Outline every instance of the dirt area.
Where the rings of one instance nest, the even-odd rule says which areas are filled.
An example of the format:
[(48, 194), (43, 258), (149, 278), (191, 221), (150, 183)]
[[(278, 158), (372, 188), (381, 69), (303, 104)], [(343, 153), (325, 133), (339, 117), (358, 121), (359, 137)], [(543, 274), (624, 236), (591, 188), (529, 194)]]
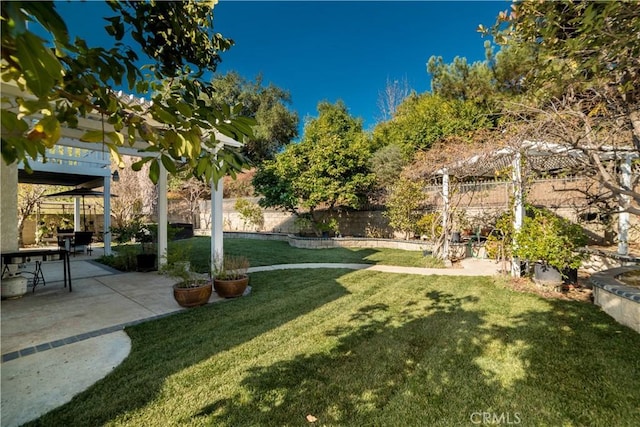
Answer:
[(549, 299), (561, 299), (593, 303), (592, 289), (590, 284), (588, 275), (580, 275), (576, 284), (563, 285), (563, 292), (558, 292), (548, 287), (542, 286), (537, 284), (532, 280), (528, 278), (506, 278), (505, 285), (518, 292), (533, 293)]

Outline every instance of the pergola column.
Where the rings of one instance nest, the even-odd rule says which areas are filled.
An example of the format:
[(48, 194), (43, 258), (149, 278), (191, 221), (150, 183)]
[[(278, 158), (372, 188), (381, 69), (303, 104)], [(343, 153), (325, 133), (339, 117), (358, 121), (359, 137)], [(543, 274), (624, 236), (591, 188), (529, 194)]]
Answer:
[(449, 260), (449, 250), (450, 252), (449, 241), (450, 239), (448, 231), (449, 205), (449, 177), (448, 170), (444, 168), (442, 178), (442, 196), (443, 200), (442, 219), (442, 226), (444, 235), (444, 239), (442, 251), (442, 256), (443, 260)]
[(212, 180), (211, 187), (211, 269), (219, 269), (222, 265), (224, 252), (223, 251), (223, 179), (221, 178), (216, 185)]
[[(104, 255), (111, 255), (111, 226), (110, 203), (111, 193), (110, 186), (111, 176), (110, 175), (103, 177), (103, 186), (104, 190), (103, 199), (103, 231)], [(80, 213), (79, 199), (76, 197), (74, 207), (74, 229), (79, 231), (79, 211)]]
[(160, 165), (160, 170), (158, 182), (158, 216), (157, 257), (159, 266), (166, 263), (167, 247), (167, 230), (168, 218), (167, 214), (168, 210), (167, 189), (167, 170), (162, 164), (162, 162), (158, 162)]
[[(622, 202), (619, 207), (620, 209), (618, 223), (618, 255), (628, 255), (629, 249), (629, 243), (628, 239), (629, 237), (630, 219), (628, 210), (631, 198), (627, 195), (621, 195)], [(631, 190), (631, 156), (626, 156), (620, 165), (621, 181), (622, 187), (626, 190)]]
[[(513, 224), (514, 228), (514, 234), (513, 243), (514, 249), (517, 245), (517, 241), (515, 235), (522, 227), (524, 212), (523, 189), (521, 171), (521, 153), (516, 153), (512, 162), (512, 181), (513, 185), (514, 207), (513, 205), (514, 220)], [(520, 261), (518, 257), (512, 256), (511, 273), (513, 277), (520, 277), (521, 273), (520, 268)]]

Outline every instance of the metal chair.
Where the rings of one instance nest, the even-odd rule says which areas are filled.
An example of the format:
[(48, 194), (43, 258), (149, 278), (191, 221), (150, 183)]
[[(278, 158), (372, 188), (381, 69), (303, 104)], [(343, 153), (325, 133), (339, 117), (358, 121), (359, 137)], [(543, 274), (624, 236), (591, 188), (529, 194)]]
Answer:
[(88, 254), (90, 255), (92, 251), (91, 244), (92, 242), (93, 232), (88, 232), (75, 232), (74, 237), (71, 244), (73, 250), (74, 256), (78, 249), (76, 248), (85, 247)]

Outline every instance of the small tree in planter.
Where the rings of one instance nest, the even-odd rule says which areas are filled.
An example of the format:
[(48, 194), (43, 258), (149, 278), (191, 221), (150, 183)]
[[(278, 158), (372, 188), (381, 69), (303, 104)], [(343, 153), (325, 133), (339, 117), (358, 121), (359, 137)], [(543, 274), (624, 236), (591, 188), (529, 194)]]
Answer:
[(129, 260), (126, 264), (126, 271), (130, 271), (134, 269), (141, 271), (151, 271), (156, 269), (156, 257), (155, 250), (157, 234), (157, 224), (144, 224), (138, 220), (134, 220), (128, 222), (121, 227), (111, 227), (111, 231), (115, 236), (115, 241), (120, 244), (128, 243), (134, 241), (141, 245), (140, 253), (136, 254), (136, 262), (135, 267)]
[(215, 291), (220, 297), (227, 298), (238, 297), (243, 295), (249, 282), (248, 271), (250, 264), (249, 260), (244, 256), (225, 255), (222, 262), (216, 262), (216, 267), (213, 272), (214, 280), (213, 280)]
[(159, 269), (160, 273), (178, 280), (173, 286), (173, 294), (176, 301), (180, 306), (189, 308), (203, 305), (208, 302), (212, 293), (212, 284), (210, 279), (200, 277), (191, 271), (188, 254), (190, 250), (182, 246), (174, 246), (165, 256), (166, 261)]
[[(524, 218), (522, 229), (515, 233), (513, 255), (536, 264), (535, 274), (537, 281), (562, 282), (562, 278), (567, 276), (570, 270), (575, 270), (581, 265), (584, 255), (576, 251), (587, 243), (587, 238), (581, 227), (546, 210), (531, 207), (530, 215)], [(545, 277), (544, 273), (553, 272), (556, 274)]]

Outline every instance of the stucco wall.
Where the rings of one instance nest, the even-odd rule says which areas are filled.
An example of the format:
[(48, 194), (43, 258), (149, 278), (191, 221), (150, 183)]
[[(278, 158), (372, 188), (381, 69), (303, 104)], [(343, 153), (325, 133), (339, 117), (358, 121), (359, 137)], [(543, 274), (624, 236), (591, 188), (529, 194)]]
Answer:
[(18, 172), (16, 163), (8, 167), (3, 160), (0, 160), (0, 232), (1, 251), (5, 252), (18, 250), (17, 215)]
[[(224, 231), (261, 231), (294, 234), (302, 231), (296, 222), (296, 218), (292, 213), (271, 209), (263, 209), (264, 226), (259, 230), (255, 226), (245, 223), (240, 215), (235, 209), (236, 199), (223, 199), (223, 217)], [(385, 238), (402, 238), (401, 234), (395, 235), (388, 225), (388, 220), (383, 216), (382, 211), (343, 211), (335, 214), (339, 227), (340, 233), (345, 236)], [(207, 229), (211, 223), (210, 201), (201, 201), (200, 206), (200, 228)], [(250, 202), (257, 203), (258, 198), (249, 198)]]

